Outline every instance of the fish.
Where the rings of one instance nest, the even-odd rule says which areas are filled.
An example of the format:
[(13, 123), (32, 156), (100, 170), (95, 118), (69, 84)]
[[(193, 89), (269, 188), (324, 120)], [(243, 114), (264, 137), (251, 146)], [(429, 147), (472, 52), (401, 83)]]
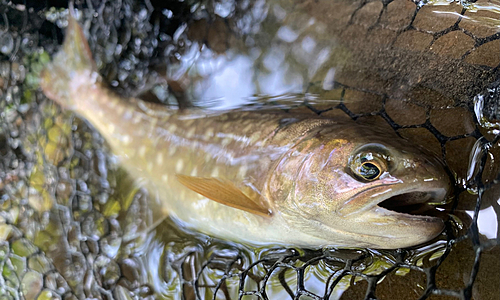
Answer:
[(109, 89), (99, 74), (83, 31), (74, 17), (70, 16), (64, 43), (40, 75), (41, 88), (47, 97), (86, 120), (104, 137), (124, 168), (140, 185), (157, 194), (160, 199), (161, 214), (170, 217), (181, 226), (218, 238), (255, 246), (280, 245), (314, 248), (326, 246), (387, 249), (406, 248), (427, 242), (437, 237), (444, 229), (444, 219), (428, 214), (412, 214), (413, 207), (427, 207), (431, 203), (443, 203), (449, 193), (451, 181), (440, 159), (434, 154), (400, 137), (393, 131), (349, 121), (298, 112), (275, 109), (214, 111), (198, 108), (174, 109), (133, 98), (122, 98)]

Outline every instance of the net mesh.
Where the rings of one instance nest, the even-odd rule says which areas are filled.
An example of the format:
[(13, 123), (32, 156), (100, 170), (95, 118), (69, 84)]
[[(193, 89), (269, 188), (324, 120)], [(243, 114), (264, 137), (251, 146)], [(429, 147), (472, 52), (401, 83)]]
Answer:
[[(147, 230), (154, 222), (148, 207), (148, 193), (135, 186), (107, 150), (104, 139), (81, 120), (61, 111), (41, 94), (37, 84), (39, 72), (61, 43), (67, 14), (66, 1), (1, 1), (0, 10), (0, 299), (336, 299), (496, 299), (500, 296), (499, 253), (499, 192), (498, 146), (500, 34), (486, 19), (495, 17), (479, 8), (496, 3), (481, 1), (441, 6), (405, 1), (339, 1), (325, 7), (321, 1), (280, 2), (272, 7), (263, 2), (133, 1), (75, 1), (89, 30), (89, 41), (101, 73), (117, 92), (167, 104), (181, 96), (182, 82), (178, 80), (167, 85), (157, 79), (167, 65), (182, 65), (182, 59), (197, 42), (216, 54), (249, 43), (266, 45), (279, 32), (277, 22), (290, 17), (289, 26), (304, 16), (287, 12), (292, 7), (308, 13), (328, 25), (324, 30), (344, 37), (356, 63), (339, 65), (335, 80), (328, 77), (331, 66), (325, 63), (315, 69), (303, 92), (305, 101), (297, 109), (327, 116), (366, 120), (390, 127), (399, 134), (441, 154), (450, 174), (457, 178), (453, 202), (448, 205), (453, 211), (444, 233), (436, 242), (417, 248), (382, 251), (367, 249), (253, 249), (181, 230), (167, 219), (155, 231)], [(493, 236), (484, 236), (486, 226), (497, 230)], [(386, 47), (400, 47), (396, 55), (390, 54)], [(297, 58), (291, 68), (304, 62)], [(437, 19), (436, 10), (446, 16)], [(437, 63), (429, 52), (441, 58)], [(257, 56), (256, 64), (265, 59)], [(329, 99), (339, 100), (327, 105)]]

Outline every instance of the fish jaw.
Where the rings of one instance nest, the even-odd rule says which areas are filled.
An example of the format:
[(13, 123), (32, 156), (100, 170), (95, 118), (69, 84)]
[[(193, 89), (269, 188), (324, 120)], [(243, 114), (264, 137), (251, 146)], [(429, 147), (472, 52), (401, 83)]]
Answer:
[(374, 244), (379, 239), (382, 244), (375, 246), (385, 249), (405, 248), (424, 243), (438, 236), (444, 229), (444, 223), (441, 218), (424, 214), (429, 208), (428, 202), (442, 202), (447, 194), (447, 190), (441, 186), (436, 185), (432, 186), (418, 185), (420, 186), (404, 186), (401, 188), (394, 186), (391, 191), (383, 194), (376, 194), (372, 195), (373, 203), (360, 212), (356, 213), (351, 216), (353, 223), (356, 223), (356, 231), (360, 233), (373, 232), (377, 232), (377, 237), (372, 236), (370, 240)]

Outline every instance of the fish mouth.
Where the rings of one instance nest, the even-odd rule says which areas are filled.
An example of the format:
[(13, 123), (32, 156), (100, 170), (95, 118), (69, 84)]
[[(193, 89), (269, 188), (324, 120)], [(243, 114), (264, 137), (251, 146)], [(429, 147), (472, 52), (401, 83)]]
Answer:
[(427, 188), (412, 190), (397, 191), (392, 194), (378, 200), (374, 208), (379, 212), (384, 212), (396, 216), (407, 218), (424, 220), (437, 219), (440, 211), (436, 210), (436, 205), (441, 205), (446, 203), (447, 189), (440, 187), (435, 187), (433, 188)]

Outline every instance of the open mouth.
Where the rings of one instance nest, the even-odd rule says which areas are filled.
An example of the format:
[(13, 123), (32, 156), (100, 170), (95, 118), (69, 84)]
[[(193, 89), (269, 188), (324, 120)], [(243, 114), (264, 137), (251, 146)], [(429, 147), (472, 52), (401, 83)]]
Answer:
[(437, 212), (434, 205), (444, 204), (444, 199), (445, 193), (441, 190), (437, 190), (435, 191), (418, 191), (400, 194), (388, 198), (379, 203), (378, 206), (385, 209), (393, 212), (416, 216), (436, 216), (438, 211)]

